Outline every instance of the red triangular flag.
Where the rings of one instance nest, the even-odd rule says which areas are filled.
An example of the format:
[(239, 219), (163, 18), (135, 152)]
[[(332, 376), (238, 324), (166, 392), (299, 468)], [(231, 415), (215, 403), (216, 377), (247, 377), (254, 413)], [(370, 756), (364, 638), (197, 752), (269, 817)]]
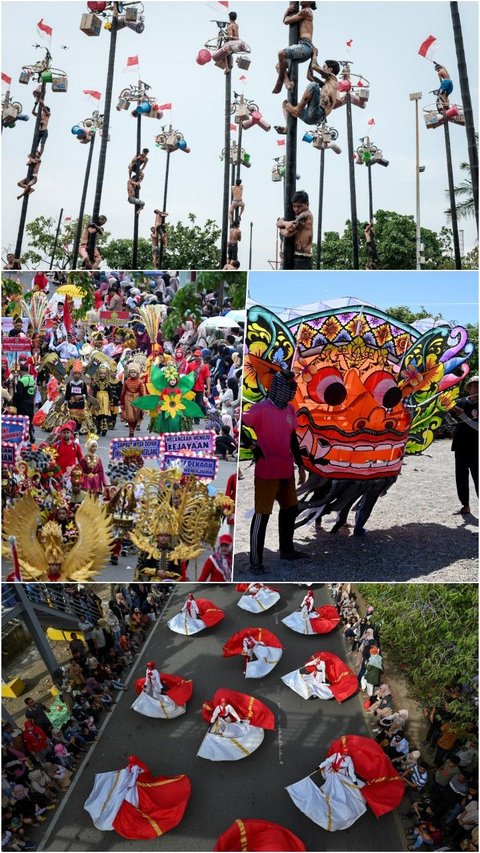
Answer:
[(350, 39), (346, 41), (346, 44), (347, 48), (351, 48), (351, 47), (353, 43), (353, 39)]
[(140, 65), (139, 64), (139, 60), (138, 55), (133, 56), (127, 57), (126, 68), (136, 66)]
[(285, 139), (277, 139), (277, 145), (282, 146), (284, 146), (286, 143)]
[(8, 84), (6, 85), (10, 85), (13, 79), (3, 72), (1, 74), (1, 78), (2, 82)]
[(159, 106), (159, 110), (171, 110), (172, 108), (172, 103), (168, 103), (160, 105)]
[(237, 130), (237, 125), (235, 124), (230, 124), (230, 130), (233, 131)]
[(248, 78), (244, 75), (241, 75), (239, 78), (240, 81), (246, 81), (247, 79)]
[(70, 310), (68, 297), (67, 297), (64, 304), (63, 319), (63, 323), (67, 332), (71, 335), (73, 332), (73, 324), (71, 315)]
[(367, 123), (371, 126), (375, 125), (375, 120), (376, 119), (372, 118), (370, 119), (369, 119)]

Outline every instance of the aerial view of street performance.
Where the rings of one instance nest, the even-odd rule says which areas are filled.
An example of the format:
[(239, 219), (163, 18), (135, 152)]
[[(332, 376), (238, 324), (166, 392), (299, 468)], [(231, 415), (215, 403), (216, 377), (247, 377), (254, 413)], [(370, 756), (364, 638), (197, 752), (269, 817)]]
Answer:
[[(421, 279), (430, 285), (420, 294), (415, 273), (392, 274), (372, 284), (368, 273), (331, 275), (291, 274), (280, 293), (275, 273), (250, 274), (243, 387), (242, 457), (251, 461), (240, 466), (242, 473), (237, 503), (235, 578), (252, 578), (267, 573), (272, 580), (313, 580), (349, 576), (372, 580), (476, 579), (478, 550), (476, 499), (478, 488), (478, 299), (475, 274), (450, 274), (442, 279), (435, 272)], [(362, 296), (346, 295), (351, 287)]]
[(478, 163), (475, 130), (478, 94), (478, 5), (469, 2), (355, 3), (314, 2), (198, 2), (182, 2), (181, 51), (178, 47), (178, 6), (172, 2), (70, 2), (64, 5), (47, 1), (39, 10), (37, 2), (4, 3), (2, 72), (3, 188), (2, 260), (7, 269), (50, 267), (54, 268), (299, 269), (471, 269), (477, 267)]
[[(3, 584), (3, 801), (3, 848), (9, 850), (88, 851), (97, 850), (250, 851), (369, 851), (419, 849), (475, 850), (478, 802), (476, 702), (478, 590), (475, 584), (309, 584), (281, 584), (277, 601), (256, 615), (238, 606), (241, 598), (265, 588), (263, 584), (201, 584), (133, 584)], [(208, 622), (195, 634), (169, 630), (177, 619), (196, 619), (201, 612)], [(281, 624), (295, 614), (302, 622), (322, 620), (321, 631), (298, 633)]]
[(54, 273), (5, 273), (2, 292), (2, 476), (4, 552), (3, 573), (26, 581), (116, 579), (231, 580), (244, 322), (246, 273), (220, 272), (175, 275), (153, 271), (137, 272), (71, 272), (63, 285)]

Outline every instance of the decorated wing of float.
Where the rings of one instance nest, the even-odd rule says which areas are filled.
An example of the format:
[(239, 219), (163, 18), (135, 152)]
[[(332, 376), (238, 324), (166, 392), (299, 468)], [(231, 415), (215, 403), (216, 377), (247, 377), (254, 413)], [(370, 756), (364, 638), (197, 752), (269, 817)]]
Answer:
[(93, 495), (87, 494), (77, 510), (75, 517), (75, 522), (78, 529), (78, 538), (71, 550), (65, 556), (62, 568), (65, 577), (80, 581), (89, 580), (108, 563), (113, 540), (111, 518), (107, 513), (107, 507), (95, 499)]
[(398, 321), (377, 308), (357, 304), (342, 308), (333, 308), (284, 322), (268, 309), (256, 305), (248, 310), (243, 393), (246, 406), (265, 398), (274, 374), (283, 366), (294, 371), (298, 388), (293, 404), (297, 412), (299, 441), (306, 468), (322, 477), (336, 479), (368, 479), (394, 476), (399, 474), (405, 453), (420, 453), (430, 445), (446, 411), (453, 407), (459, 394), (459, 385), (469, 372), (468, 362), (474, 348), (464, 327), (442, 324), (422, 334), (412, 326)]

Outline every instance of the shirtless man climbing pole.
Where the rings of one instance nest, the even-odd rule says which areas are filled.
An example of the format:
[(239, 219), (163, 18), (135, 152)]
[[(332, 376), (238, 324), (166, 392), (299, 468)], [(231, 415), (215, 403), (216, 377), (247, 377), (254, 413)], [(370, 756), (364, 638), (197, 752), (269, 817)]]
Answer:
[(305, 62), (312, 57), (314, 47), (312, 42), (313, 36), (313, 12), (316, 8), (316, 3), (305, 0), (301, 0), (299, 12), (296, 3), (291, 3), (283, 17), (283, 24), (288, 25), (299, 23), (299, 43), (288, 47), (279, 51), (277, 69), (278, 77), (272, 93), (279, 93), (283, 85), (290, 90), (293, 86), (287, 75), (287, 63), (289, 59), (298, 62)]

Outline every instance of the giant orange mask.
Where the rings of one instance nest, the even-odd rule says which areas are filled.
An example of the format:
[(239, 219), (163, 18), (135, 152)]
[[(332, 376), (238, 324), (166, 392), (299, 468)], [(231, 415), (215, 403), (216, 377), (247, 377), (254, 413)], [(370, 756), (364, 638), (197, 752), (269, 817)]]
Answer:
[(247, 349), (244, 376), (244, 397), (249, 403), (261, 400), (268, 390), (273, 374), (283, 365), (294, 371), (298, 390), (293, 401), (298, 420), (297, 433), (305, 467), (326, 478), (343, 479), (347, 478), (364, 479), (393, 476), (399, 474), (405, 453), (419, 453), (430, 444), (445, 412), (454, 405), (459, 392), (459, 384), (469, 371), (466, 362), (473, 350), (464, 328), (439, 326), (421, 334), (412, 326), (398, 322), (376, 308), (353, 306), (343, 309), (332, 309), (285, 323), (267, 309), (256, 306), (248, 310)]

